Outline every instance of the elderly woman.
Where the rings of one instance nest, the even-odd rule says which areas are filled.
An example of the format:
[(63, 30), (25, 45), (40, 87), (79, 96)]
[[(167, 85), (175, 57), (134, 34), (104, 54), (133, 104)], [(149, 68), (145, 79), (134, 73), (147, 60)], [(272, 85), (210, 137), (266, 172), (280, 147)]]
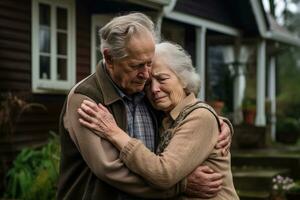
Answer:
[[(85, 100), (78, 112), (82, 118), (79, 120), (81, 124), (93, 130), (102, 137), (104, 137), (114, 144), (120, 151), (120, 157), (129, 169), (138, 174), (154, 186), (163, 189), (169, 188), (192, 172), (195, 168), (201, 164), (207, 165), (217, 172), (221, 172), (224, 176), (222, 188), (218, 194), (212, 199), (225, 200), (234, 200), (239, 199), (236, 193), (233, 183), (230, 162), (230, 152), (226, 156), (222, 156), (220, 150), (214, 148), (217, 142), (220, 125), (218, 118), (214, 111), (207, 105), (198, 101), (195, 97), (199, 90), (200, 80), (193, 67), (190, 57), (181, 47), (167, 42), (164, 42), (156, 45), (156, 52), (153, 60), (152, 75), (150, 80), (145, 87), (147, 96), (153, 107), (164, 112), (165, 116), (162, 122), (161, 133), (161, 139), (156, 154), (152, 152), (140, 141), (131, 137), (117, 126), (112, 116), (104, 106), (95, 104)], [(190, 199), (185, 196), (181, 196), (177, 199)]]

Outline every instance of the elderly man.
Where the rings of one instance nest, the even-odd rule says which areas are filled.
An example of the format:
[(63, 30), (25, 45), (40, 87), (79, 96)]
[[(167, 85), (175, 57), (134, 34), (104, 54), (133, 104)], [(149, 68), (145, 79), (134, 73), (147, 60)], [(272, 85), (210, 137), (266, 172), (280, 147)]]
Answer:
[[(96, 72), (73, 87), (68, 96), (61, 115), (60, 124), (61, 144), (62, 150), (60, 172), (57, 195), (57, 199), (100, 199), (107, 200), (140, 199), (144, 198), (161, 199), (170, 198), (184, 192), (190, 195), (201, 197), (213, 197), (220, 188), (222, 183), (222, 174), (212, 172), (208, 167), (199, 167), (188, 177), (169, 189), (164, 191), (153, 188), (139, 176), (129, 171), (119, 158), (119, 152), (111, 143), (97, 136), (90, 130), (83, 127), (79, 124), (77, 111), (83, 100), (87, 99), (104, 105), (111, 111), (120, 127), (131, 135), (143, 141), (148, 148), (154, 151), (157, 143), (158, 124), (155, 113), (148, 104), (142, 92), (150, 72), (155, 49), (155, 39), (154, 26), (151, 20), (141, 13), (135, 13), (115, 18), (100, 30), (101, 44), (101, 53), (105, 59), (98, 64)], [(228, 146), (229, 129), (225, 124), (220, 139), (219, 146)]]

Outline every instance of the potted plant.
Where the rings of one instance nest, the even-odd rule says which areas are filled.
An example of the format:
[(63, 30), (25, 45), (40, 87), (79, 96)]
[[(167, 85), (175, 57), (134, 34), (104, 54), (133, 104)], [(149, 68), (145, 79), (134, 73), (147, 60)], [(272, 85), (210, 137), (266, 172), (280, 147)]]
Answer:
[(256, 114), (256, 108), (255, 99), (251, 98), (245, 98), (243, 102), (243, 111), (244, 123), (251, 125), (255, 124), (254, 123), (255, 118)]
[(224, 102), (220, 100), (213, 100), (215, 101), (211, 101), (210, 104), (214, 109), (218, 115), (221, 115), (222, 113), (222, 111), (224, 107)]
[(286, 198), (285, 197), (287, 192), (293, 187), (295, 183), (294, 182), (290, 177), (286, 177), (279, 175), (278, 175), (272, 179), (272, 183), (271, 200), (286, 200)]

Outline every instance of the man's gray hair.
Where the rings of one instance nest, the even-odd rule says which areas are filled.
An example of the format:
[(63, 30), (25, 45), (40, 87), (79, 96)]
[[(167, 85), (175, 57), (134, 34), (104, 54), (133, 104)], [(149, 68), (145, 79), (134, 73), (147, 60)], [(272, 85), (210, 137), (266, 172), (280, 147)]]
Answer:
[(196, 95), (197, 95), (200, 89), (200, 78), (199, 74), (197, 74), (194, 67), (193, 66), (192, 61), (190, 56), (180, 45), (171, 43), (172, 42), (161, 42), (163, 43), (156, 44), (155, 51), (155, 56), (159, 57), (159, 59), (164, 59), (165, 62), (172, 71), (174, 71), (177, 76), (183, 84), (185, 87), (185, 91), (187, 94), (192, 92)]
[(105, 48), (109, 49), (110, 55), (113, 57), (111, 58), (119, 60), (127, 56), (126, 48), (126, 44), (134, 34), (138, 33), (142, 33), (146, 31), (150, 32), (153, 36), (153, 39), (156, 40), (156, 35), (154, 25), (150, 18), (145, 15), (141, 13), (132, 13), (127, 15), (119, 16), (114, 18), (108, 23), (100, 29), (99, 33), (101, 44), (100, 48), (102, 55)]

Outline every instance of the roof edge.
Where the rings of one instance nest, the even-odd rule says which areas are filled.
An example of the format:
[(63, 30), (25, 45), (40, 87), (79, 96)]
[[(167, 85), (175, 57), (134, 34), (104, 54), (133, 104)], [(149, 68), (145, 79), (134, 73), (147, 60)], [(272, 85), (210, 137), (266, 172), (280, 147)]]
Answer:
[(171, 0), (126, 0), (126, 1), (140, 5), (144, 6), (158, 10), (160, 10), (164, 8), (162, 7), (168, 6), (170, 4)]

